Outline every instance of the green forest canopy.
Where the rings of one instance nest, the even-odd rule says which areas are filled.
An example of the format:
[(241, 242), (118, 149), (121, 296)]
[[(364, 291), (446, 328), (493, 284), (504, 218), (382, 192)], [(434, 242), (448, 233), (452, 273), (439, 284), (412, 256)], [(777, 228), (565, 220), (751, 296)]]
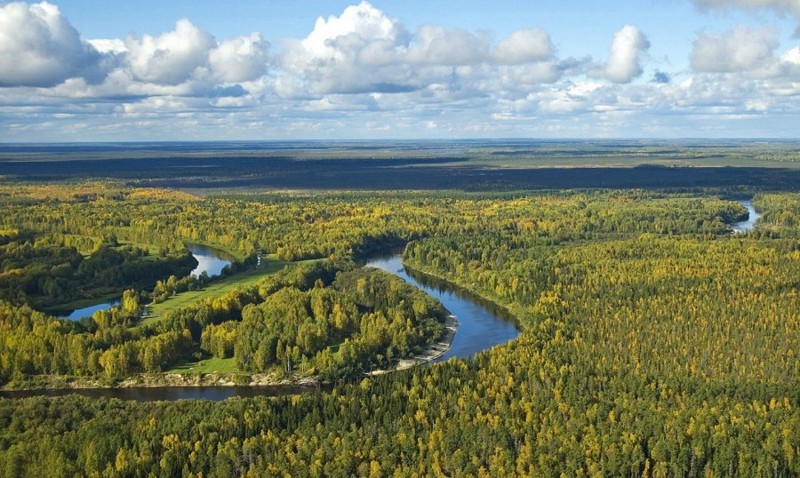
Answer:
[[(128, 403), (77, 397), (0, 400), (0, 469), (9, 475), (133, 474), (200, 476), (297, 474), (306, 476), (737, 476), (794, 475), (800, 473), (800, 363), (797, 285), (800, 284), (799, 195), (778, 193), (756, 195), (754, 203), (765, 214), (757, 230), (747, 235), (730, 235), (730, 223), (744, 216), (738, 203), (700, 194), (633, 191), (551, 192), (534, 194), (360, 193), (215, 197), (202, 200), (166, 190), (133, 189), (112, 184), (82, 184), (90, 199), (75, 197), (75, 188), (8, 186), (2, 196), (5, 245), (33, 238), (59, 247), (70, 247), (60, 237), (92, 236), (180, 251), (180, 240), (211, 242), (247, 253), (253, 250), (279, 254), (284, 260), (325, 259), (269, 277), (255, 289), (176, 315), (134, 335), (135, 323), (98, 325), (91, 338), (112, 345), (98, 356), (98, 369), (84, 373), (109, 373), (99, 358), (108, 351), (154, 343), (192, 343), (211, 353), (236, 353), (236, 341), (231, 350), (229, 335), (253, 335), (251, 351), (291, 334), (263, 322), (271, 313), (270, 308), (315, 303), (348, 306), (348, 295), (361, 281), (390, 281), (384, 275), (364, 275), (348, 261), (387, 245), (409, 242), (403, 260), (419, 269), (445, 278), (511, 309), (522, 326), (521, 337), (468, 360), (455, 360), (338, 386), (330, 393), (219, 402)], [(55, 357), (70, 357), (70, 339), (58, 346), (60, 337), (88, 336), (81, 324), (58, 323), (23, 304), (24, 298), (11, 296), (0, 311), (1, 362), (13, 374), (53, 372)], [(32, 352), (10, 342), (20, 330), (52, 340), (34, 340), (40, 347)], [(356, 307), (381, 309), (384, 292), (360, 302), (352, 295)], [(19, 353), (30, 354), (33, 369), (15, 369)], [(314, 351), (314, 321), (303, 339), (294, 340)], [(93, 341), (75, 355), (100, 351)]]

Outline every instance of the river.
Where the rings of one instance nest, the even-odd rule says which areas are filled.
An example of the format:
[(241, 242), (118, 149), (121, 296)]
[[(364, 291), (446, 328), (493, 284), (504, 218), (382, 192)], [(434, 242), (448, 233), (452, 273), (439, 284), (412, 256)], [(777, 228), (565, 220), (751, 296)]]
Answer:
[(232, 264), (232, 260), (229, 260), (226, 255), (222, 252), (210, 247), (193, 244), (187, 246), (194, 258), (198, 261), (198, 265), (195, 269), (191, 271), (191, 275), (198, 277), (204, 272), (211, 278), (221, 275), (224, 268)]
[[(479, 352), (517, 337), (519, 332), (507, 312), (489, 302), (434, 278), (405, 270), (400, 253), (395, 252), (376, 256), (366, 261), (365, 266), (386, 270), (438, 299), (458, 319), (458, 326), (450, 350), (434, 361), (442, 361), (452, 357), (467, 358)], [(65, 389), (17, 391), (0, 391), (0, 398), (22, 398), (32, 396), (61, 396), (74, 393), (94, 398), (104, 397), (140, 401), (191, 399), (203, 399), (217, 401), (232, 397), (276, 396), (314, 391), (319, 387), (309, 386), (278, 385), (250, 387), (181, 387)]]
[(739, 200), (740, 203), (747, 208), (749, 214), (747, 220), (739, 222), (733, 224), (732, 227), (735, 233), (744, 233), (754, 228), (756, 222), (762, 215), (757, 212), (751, 202), (751, 200)]
[[(516, 337), (519, 333), (510, 316), (500, 308), (465, 291), (454, 287), (447, 283), (425, 275), (406, 270), (403, 266), (401, 254), (397, 251), (371, 257), (364, 266), (378, 268), (394, 274), (439, 300), (458, 320), (458, 327), (450, 349), (435, 361), (443, 361), (452, 357), (467, 358), (478, 352), (506, 342)], [(274, 396), (314, 391), (316, 387), (280, 385), (276, 386), (241, 387), (179, 387), (41, 390), (0, 392), (0, 397), (15, 398), (44, 395), (57, 396), (75, 393), (96, 398), (103, 397), (142, 401), (193, 399), (203, 399), (217, 401), (232, 397)], [(192, 273), (198, 275), (204, 271), (211, 277), (220, 273), (223, 267), (231, 262), (218, 255), (215, 250), (203, 246), (192, 245), (188, 247), (200, 264)], [(731, 225), (736, 233), (744, 233), (754, 228), (756, 222), (761, 215), (755, 209), (749, 199), (739, 201), (748, 209), (749, 215), (747, 220)], [(119, 304), (115, 301), (80, 309), (84, 314), (90, 309), (94, 310)], [(75, 311), (68, 318), (72, 319), (79, 311)]]
[(458, 325), (450, 350), (434, 361), (444, 361), (452, 357), (467, 358), (478, 352), (506, 342), (517, 337), (519, 333), (511, 317), (502, 309), (491, 303), (460, 289), (455, 288), (446, 282), (404, 269), (400, 253), (391, 253), (374, 257), (366, 262), (365, 266), (384, 270), (401, 278), (439, 300), (450, 313), (456, 316)]
[[(198, 262), (197, 267), (190, 273), (198, 278), (204, 271), (209, 278), (221, 275), (223, 268), (231, 264), (233, 262), (226, 257), (225, 254), (210, 247), (193, 244), (186, 246)], [(120, 305), (120, 299), (116, 298), (112, 300), (95, 304), (83, 308), (77, 309), (59, 316), (59, 318), (74, 321), (79, 320), (84, 317), (91, 317), (97, 310), (106, 310), (116, 306)]]
[(76, 394), (93, 398), (115, 398), (140, 402), (157, 401), (170, 401), (186, 399), (198, 399), (218, 401), (233, 397), (279, 396), (312, 392), (319, 389), (323, 390), (330, 387), (305, 386), (301, 385), (276, 385), (272, 386), (226, 386), (215, 387), (211, 386), (197, 387), (177, 387), (173, 386), (161, 387), (100, 388), (90, 389), (49, 389), (6, 391), (0, 391), (0, 398), (24, 398), (38, 396), (56, 397)]

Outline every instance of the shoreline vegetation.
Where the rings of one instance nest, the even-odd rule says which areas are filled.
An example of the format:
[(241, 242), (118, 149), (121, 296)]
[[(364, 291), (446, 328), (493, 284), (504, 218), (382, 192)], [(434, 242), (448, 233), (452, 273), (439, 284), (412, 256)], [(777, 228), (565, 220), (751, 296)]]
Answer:
[[(318, 376), (300, 376), (295, 374), (288, 377), (277, 372), (265, 373), (231, 372), (224, 373), (212, 372), (195, 372), (179, 373), (170, 371), (159, 373), (138, 373), (110, 384), (107, 380), (76, 376), (52, 375), (42, 375), (30, 377), (22, 382), (10, 382), (0, 387), (0, 391), (16, 392), (46, 390), (109, 389), (175, 387), (218, 387), (313, 386), (326, 385), (331, 382), (320, 381)], [(398, 360), (393, 367), (372, 370), (364, 373), (365, 376), (375, 376), (408, 369), (413, 367), (432, 363), (450, 350), (459, 324), (458, 318), (448, 312), (445, 322), (445, 334), (440, 340), (428, 346), (421, 352), (412, 356)], [(445, 283), (454, 290), (465, 292), (497, 307), (502, 306), (440, 277), (413, 268), (414, 273)], [(238, 274), (228, 277), (234, 279)]]
[[(111, 389), (177, 387), (234, 387), (293, 386), (316, 386), (327, 385), (332, 382), (320, 381), (318, 376), (281, 376), (277, 373), (248, 373), (244, 372), (222, 373), (184, 373), (166, 372), (164, 373), (139, 373), (115, 383), (108, 383), (101, 379), (57, 375), (32, 377), (21, 385), (10, 383), (0, 387), (0, 391), (16, 392), (27, 391), (97, 389)], [(449, 315), (445, 323), (446, 331), (444, 337), (416, 355), (399, 360), (394, 367), (387, 369), (378, 369), (363, 373), (366, 376), (375, 376), (408, 369), (417, 366), (431, 363), (450, 350), (459, 323), (455, 316)]]
[(444, 337), (436, 343), (432, 344), (420, 353), (408, 358), (402, 359), (397, 362), (394, 367), (386, 369), (376, 369), (364, 374), (368, 376), (375, 376), (393, 372), (405, 370), (416, 366), (431, 363), (445, 354), (451, 347), (458, 325), (458, 320), (454, 315), (450, 314), (447, 318), (445, 324), (446, 331)]
[[(235, 209), (243, 206), (242, 197), (230, 197), (206, 200), (209, 204), (203, 207), (191, 202), (198, 209), (189, 217), (188, 204), (184, 203), (181, 195), (176, 196), (166, 191), (162, 191), (114, 189), (113, 184), (107, 184), (104, 189), (94, 186), (97, 191), (87, 186), (87, 191), (76, 199), (72, 197), (61, 198), (61, 195), (70, 194), (61, 187), (55, 186), (49, 192), (54, 198), (60, 198), (58, 204), (69, 211), (76, 209), (73, 215), (77, 217), (82, 216), (77, 212), (93, 211), (99, 208), (107, 207), (108, 200), (97, 205), (85, 202), (85, 197), (96, 201), (101, 193), (116, 200), (112, 209), (117, 216), (122, 217), (144, 215), (141, 219), (126, 219), (132, 224), (145, 223), (145, 218), (153, 217), (149, 210), (156, 210), (165, 203), (188, 218), (181, 226), (185, 238), (191, 237), (191, 240), (172, 237), (153, 242), (168, 244), (170, 240), (182, 248), (189, 244), (201, 245), (233, 256), (236, 249), (256, 251), (269, 244), (268, 250), (274, 249), (279, 252), (265, 256), (267, 261), (266, 267), (236, 268), (234, 273), (209, 283), (201, 290), (178, 293), (162, 303), (146, 305), (147, 318), (127, 329), (128, 324), (122, 319), (111, 317), (107, 320), (108, 324), (97, 324), (97, 331), (91, 332), (92, 324), (88, 324), (86, 334), (92, 333), (94, 337), (87, 340), (96, 340), (104, 348), (103, 356), (106, 360), (101, 364), (103, 369), (109, 368), (108, 376), (97, 379), (98, 375), (91, 370), (99, 370), (97, 364), (93, 364), (89, 374), (81, 375), (80, 368), (76, 376), (89, 377), (72, 380), (68, 387), (92, 388), (103, 385), (111, 388), (123, 383), (129, 386), (140, 384), (169, 386), (195, 382), (199, 387), (209, 383), (252, 383), (256, 385), (279, 383), (284, 380), (284, 373), (261, 366), (239, 372), (231, 369), (217, 369), (201, 366), (199, 362), (181, 370), (173, 377), (171, 372), (175, 372), (176, 359), (180, 356), (188, 357), (186, 344), (190, 339), (194, 344), (195, 359), (199, 361), (200, 331), (207, 325), (217, 327), (224, 322), (228, 328), (242, 318), (241, 314), (245, 304), (261, 302), (262, 298), (255, 297), (256, 288), (246, 294), (229, 294), (222, 298), (222, 293), (242, 285), (244, 280), (256, 280), (282, 269), (290, 262), (304, 262), (312, 257), (320, 257), (330, 253), (330, 246), (313, 245), (303, 248), (299, 246), (281, 246), (286, 238), (267, 240), (258, 236), (246, 237), (240, 232), (236, 240), (223, 228), (213, 234), (203, 228), (208, 237), (198, 238), (200, 225), (196, 217), (206, 215), (213, 218), (213, 212), (228, 209)], [(457, 323), (451, 322), (445, 326), (445, 339), (428, 347), (421, 340), (411, 351), (406, 344), (403, 353), (394, 355), (394, 361), (385, 361), (381, 359), (363, 367), (354, 367), (348, 372), (351, 376), (357, 374), (364, 374), (363, 370), (374, 367), (388, 367), (375, 369), (365, 373), (372, 375), (383, 373), (389, 370), (401, 370), (406, 369), (417, 363), (427, 363), (440, 357), (450, 348)], [(327, 228), (330, 224), (337, 224), (354, 215), (346, 201), (342, 203), (342, 198), (333, 195), (324, 196), (320, 199), (308, 197), (297, 201), (290, 216), (298, 215), (309, 228), (318, 224)], [(285, 361), (288, 353), (296, 365), (300, 363), (298, 345), (316, 351), (322, 350), (315, 330), (306, 330), (302, 343), (282, 343), (279, 348), (276, 343), (273, 351), (248, 349), (249, 356), (246, 360), (258, 358), (254, 363), (261, 363), (265, 356), (270, 356), (269, 361), (279, 364)], [(420, 237), (420, 233), (415, 230), (416, 226), (411, 228), (414, 232), (393, 231), (381, 233), (378, 239), (362, 239), (359, 246), (340, 247), (345, 253), (342, 257), (367, 250), (383, 250)], [(257, 211), (268, 217), (275, 215), (284, 214), (288, 203), (270, 196), (252, 198), (242, 213), (258, 216)], [(39, 367), (39, 374), (26, 372), (24, 376), (16, 375), (3, 389), (28, 389), (36, 387), (29, 384), (39, 381), (36, 377), (68, 377), (72, 375), (69, 368), (61, 366), (67, 373), (48, 375), (51, 371), (44, 367)], [(477, 298), (504, 312), (519, 324), (518, 318), (499, 302), (478, 294), (471, 288), (467, 288), (447, 280), (442, 276), (412, 269), (417, 273), (434, 280), (447, 283), (449, 287)], [(187, 305), (185, 299), (192, 298), (193, 303), (206, 296), (211, 300), (203, 310), (189, 311), (183, 316), (171, 317), (169, 323), (162, 324), (159, 318), (164, 316), (166, 312)], [(236, 341), (236, 331), (218, 328), (213, 339), (224, 340), (217, 345), (228, 349), (218, 353), (219, 347), (215, 350), (214, 355), (221, 359), (230, 359), (231, 351)], [(439, 198), (425, 198), (421, 204), (418, 196), (412, 196), (411, 203), (406, 205), (413, 213), (422, 215), (421, 220), (427, 220), (427, 211), (431, 205), (425, 205), (425, 201), (435, 201), (439, 208), (449, 207), (446, 200)], [(476, 208), (475, 213), (480, 212), (482, 207), (488, 207), (487, 211), (494, 211), (500, 198), (491, 197), (486, 199), (469, 197), (469, 207)], [(319, 276), (319, 284), (312, 284), (311, 278), (302, 280), (296, 284), (304, 291), (326, 286), (333, 281), (333, 276), (326, 278)], [(721, 203), (715, 218), (717, 222), (737, 211)], [(129, 230), (123, 239), (141, 242), (150, 229), (146, 228), (136, 234)], [(138, 349), (125, 348), (119, 341), (132, 342), (134, 337), (125, 338), (127, 333), (143, 334), (136, 337)], [(58, 379), (47, 378), (41, 380), (46, 388), (58, 388), (63, 381)], [(370, 355), (379, 357), (382, 352), (375, 350), (364, 352), (354, 349), (349, 351), (349, 356)], [(540, 226), (529, 220), (514, 222), (514, 228), (519, 229), (538, 227)], [(373, 215), (380, 219), (388, 218), (385, 206), (376, 204)], [(365, 290), (354, 278), (349, 285), (353, 293), (363, 294)], [(15, 192), (9, 196), (20, 195), (18, 202), (30, 201), (24, 190)], [(716, 231), (728, 226), (706, 221), (709, 230)], [(341, 210), (331, 217), (328, 205), (332, 200)], [(334, 378), (314, 371), (303, 370), (302, 375), (315, 375), (324, 377), (329, 380)], [(194, 323), (194, 317), (202, 312), (208, 315), (203, 323)], [(250, 374), (266, 374), (253, 381), (239, 377), (240, 372), (244, 378)], [(323, 309), (327, 307), (321, 302), (317, 305), (322, 317), (331, 314)], [(378, 234), (373, 228), (355, 231), (359, 234)], [(386, 319), (376, 314), (373, 325), (382, 323)], [(587, 218), (602, 217), (588, 211), (582, 215)], [(202, 379), (187, 379), (183, 375), (198, 375)], [(209, 292), (218, 288), (220, 293), (211, 298)], [(320, 207), (319, 201), (325, 201), (325, 210), (315, 210)], [(294, 280), (287, 277), (288, 282), (280, 287), (291, 286)], [(426, 348), (423, 352), (407, 357), (420, 348)], [(580, 201), (575, 204), (585, 209), (587, 203)], [(272, 293), (265, 290), (261, 292), (263, 299)], [(389, 195), (380, 201), (398, 200)], [(309, 312), (298, 309), (298, 317)], [(87, 233), (92, 231), (84, 231), (75, 225), (77, 232)], [(539, 218), (541, 224), (547, 225), (546, 219)], [(146, 203), (140, 204), (141, 198), (148, 198)], [(257, 257), (254, 252), (244, 258)], [(251, 218), (245, 216), (248, 225), (252, 222)], [(553, 198), (548, 201), (564, 201), (559, 198)], [(11, 200), (8, 205), (20, 206)], [(402, 313), (392, 315), (402, 319)], [(152, 326), (143, 332), (142, 326)], [(28, 194), (41, 194), (41, 192), (32, 191)], [(117, 361), (126, 362), (117, 367)], [(10, 236), (9, 241), (15, 240), (16, 236)], [(352, 326), (342, 325), (342, 330)], [(328, 333), (333, 325), (328, 324)], [(146, 358), (149, 365), (143, 366)], [(308, 300), (298, 296), (297, 300)], [(202, 349), (207, 353), (211, 353), (209, 349)], [(37, 370), (29, 366), (26, 370)], [(204, 378), (204, 374), (215, 375)], [(255, 331), (262, 325), (256, 324)], [(512, 204), (516, 204), (518, 200), (512, 200)], [(114, 237), (112, 243), (119, 242)], [(310, 302), (303, 307), (311, 307)], [(169, 354), (161, 351), (169, 349)], [(124, 220), (116, 218), (117, 223)], [(106, 353), (113, 350), (114, 355)], [(242, 327), (236, 327), (240, 333)], [(311, 322), (310, 327), (317, 327)], [(98, 339), (98, 332), (103, 336)], [(302, 235), (294, 239), (302, 239)], [(336, 353), (338, 349), (334, 349), (332, 353)], [(244, 256), (241, 252), (237, 256)], [(403, 356), (408, 358), (397, 359)], [(145, 352), (150, 353), (149, 358)], [(299, 285), (305, 282), (309, 284)], [(282, 306), (287, 304), (276, 304)]]

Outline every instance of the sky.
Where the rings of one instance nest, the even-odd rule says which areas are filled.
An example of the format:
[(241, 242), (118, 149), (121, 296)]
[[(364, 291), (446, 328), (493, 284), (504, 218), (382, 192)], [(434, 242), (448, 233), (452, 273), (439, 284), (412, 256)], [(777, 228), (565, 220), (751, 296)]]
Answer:
[(364, 139), (551, 138), (797, 138), (800, 125), (800, 0), (719, 0), (535, 1), (492, 0), (364, 1), (240, 0), (236, 2), (197, 0), (114, 2), (103, 0), (74, 0), (48, 3), (0, 2), (0, 142)]

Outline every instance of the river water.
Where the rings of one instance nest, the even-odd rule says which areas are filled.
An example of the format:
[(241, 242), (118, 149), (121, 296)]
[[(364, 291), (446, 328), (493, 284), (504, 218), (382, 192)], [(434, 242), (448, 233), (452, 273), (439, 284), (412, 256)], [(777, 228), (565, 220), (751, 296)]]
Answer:
[[(365, 266), (383, 269), (403, 279), (441, 301), (447, 310), (458, 318), (458, 326), (450, 349), (435, 361), (442, 361), (452, 357), (468, 358), (478, 352), (506, 342), (516, 337), (519, 333), (513, 321), (506, 311), (476, 296), (431, 277), (405, 270), (399, 252), (374, 257), (366, 262)], [(32, 396), (60, 396), (74, 393), (95, 398), (116, 398), (139, 401), (176, 400), (181, 399), (203, 399), (217, 401), (232, 397), (275, 396), (316, 391), (317, 387), (309, 386), (278, 385), (251, 387), (174, 387), (35, 390), (0, 392), (0, 397), (11, 398), (22, 398)]]
[(210, 386), (198, 387), (142, 387), (120, 388), (72, 389), (21, 390), (17, 391), (0, 391), (0, 398), (24, 398), (38, 396), (56, 397), (76, 394), (93, 398), (115, 398), (142, 402), (153, 401), (171, 401), (185, 399), (198, 399), (218, 401), (233, 397), (252, 397), (263, 396), (267, 397), (306, 393), (327, 388), (325, 387), (292, 385), (276, 385), (272, 386), (234, 386), (214, 387)]
[(747, 220), (735, 223), (732, 225), (733, 229), (736, 233), (744, 233), (754, 228), (756, 222), (762, 215), (757, 212), (753, 206), (750, 200), (741, 200), (740, 203), (747, 208), (749, 215)]
[(406, 270), (402, 264), (401, 253), (393, 253), (369, 259), (364, 266), (385, 270), (401, 278), (439, 300), (450, 313), (456, 316), (459, 323), (450, 349), (435, 361), (444, 361), (452, 357), (467, 358), (478, 352), (506, 342), (517, 337), (519, 333), (511, 317), (502, 309), (467, 292), (456, 288), (447, 283), (425, 275)]
[[(435, 361), (443, 361), (452, 357), (467, 358), (481, 351), (506, 342), (516, 337), (519, 333), (511, 317), (502, 309), (467, 292), (456, 288), (447, 283), (425, 275), (406, 270), (403, 266), (401, 253), (393, 252), (373, 257), (365, 262), (365, 266), (378, 268), (390, 272), (438, 299), (458, 320), (458, 327), (450, 349)], [(57, 396), (75, 393), (95, 398), (105, 397), (141, 401), (192, 399), (203, 399), (217, 401), (232, 397), (276, 396), (314, 391), (317, 387), (279, 385), (252, 387), (180, 387), (40, 390), (0, 392), (0, 397), (17, 398), (32, 396)], [(202, 246), (193, 245), (188, 247), (200, 264), (192, 273), (198, 275), (205, 270), (210, 277), (220, 274), (223, 267), (231, 263), (218, 255), (215, 250)], [(749, 213), (748, 219), (731, 225), (735, 231), (741, 233), (751, 230), (761, 215), (756, 212), (750, 200), (741, 200)], [(87, 314), (86, 310), (93, 309), (88, 315), (101, 308), (119, 304), (118, 301), (93, 306), (70, 313), (70, 320), (79, 313)]]
[(187, 246), (194, 257), (198, 262), (198, 266), (190, 274), (198, 277), (205, 271), (209, 278), (221, 275), (224, 268), (233, 262), (225, 258), (225, 254), (215, 249), (205, 246), (192, 244)]
[[(233, 262), (223, 257), (224, 254), (212, 248), (200, 245), (191, 244), (187, 246), (189, 250), (198, 262), (198, 266), (190, 273), (198, 278), (205, 271), (209, 278), (221, 275), (223, 268), (231, 264)], [(97, 310), (106, 310), (119, 305), (121, 299), (117, 298), (112, 300), (77, 309), (59, 316), (59, 318), (74, 321), (79, 320), (84, 317), (91, 317)]]

